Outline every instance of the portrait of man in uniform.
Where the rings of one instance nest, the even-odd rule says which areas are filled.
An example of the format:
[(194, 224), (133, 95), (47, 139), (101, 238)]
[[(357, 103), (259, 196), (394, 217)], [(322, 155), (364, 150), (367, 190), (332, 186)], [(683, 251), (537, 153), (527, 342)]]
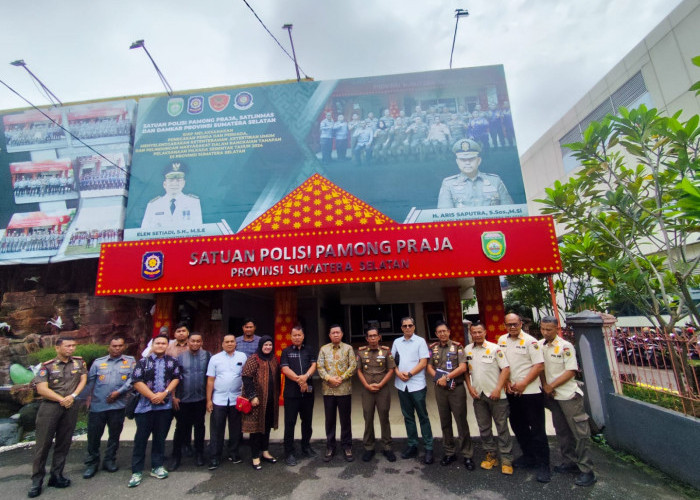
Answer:
[(188, 228), (202, 225), (202, 217), (200, 201), (196, 195), (183, 193), (186, 182), (187, 166), (179, 161), (173, 161), (165, 167), (163, 173), (164, 177), (163, 186), (166, 193), (151, 200), (147, 205), (141, 226), (142, 229), (154, 229), (171, 227), (182, 228)]
[(451, 208), (474, 207), (513, 204), (513, 200), (501, 178), (495, 174), (488, 174), (478, 171), (482, 161), (481, 154), (481, 146), (472, 139), (459, 139), (452, 147), (460, 173), (443, 179), (438, 198), (437, 208)]

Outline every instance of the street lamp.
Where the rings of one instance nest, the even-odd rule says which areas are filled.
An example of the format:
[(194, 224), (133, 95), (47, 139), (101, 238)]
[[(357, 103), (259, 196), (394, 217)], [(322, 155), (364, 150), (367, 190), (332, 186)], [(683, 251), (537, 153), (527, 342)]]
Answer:
[(455, 17), (456, 21), (452, 47), (451, 51), (449, 67), (452, 68), (453, 54), (456, 40), (456, 36), (458, 27), (458, 24), (460, 17), (466, 17), (470, 15), (466, 9), (455, 9)]
[(169, 96), (173, 96), (173, 90), (163, 74), (160, 70), (156, 63), (147, 49), (144, 40), (137, 40), (131, 44), (130, 49), (144, 48), (143, 49), (152, 63), (157, 73)]
[(300, 82), (300, 74), (294, 47), (291, 33), (293, 25), (291, 24), (286, 24), (281, 28), (287, 30), (289, 35), (290, 42), (292, 49), (293, 57), (295, 66), (297, 81)]
[(49, 90), (44, 84), (27, 66), (24, 60), (20, 59), (11, 62), (10, 64), (17, 67), (23, 67), (29, 74), (33, 79), (42, 88), (53, 105), (62, 105), (61, 101), (57, 97), (54, 93)]

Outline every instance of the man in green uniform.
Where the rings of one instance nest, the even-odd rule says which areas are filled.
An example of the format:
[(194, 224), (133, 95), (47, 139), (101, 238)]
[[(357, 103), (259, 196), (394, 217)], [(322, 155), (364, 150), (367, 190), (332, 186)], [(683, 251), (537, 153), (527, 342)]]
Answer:
[(435, 386), (435, 394), (443, 435), (443, 443), (444, 455), (439, 463), (445, 466), (455, 461), (457, 448), (452, 429), (452, 419), (453, 415), (457, 426), (459, 441), (459, 450), (464, 459), (464, 464), (467, 470), (473, 471), (475, 467), (473, 460), (473, 447), (467, 422), (466, 391), (464, 384), (464, 375), (467, 370), (467, 363), (463, 347), (460, 343), (450, 340), (450, 331), (445, 322), (439, 321), (436, 325), (435, 333), (439, 341), (429, 345), (430, 357), (427, 367), (428, 375), (434, 378)]
[(365, 451), (361, 459), (367, 463), (375, 454), (374, 412), (376, 407), (379, 416), (381, 431), (381, 438), (384, 456), (392, 463), (397, 459), (392, 449), (391, 428), (389, 418), (391, 396), (389, 384), (394, 372), (395, 364), (390, 348), (380, 345), (381, 337), (377, 328), (373, 327), (366, 330), (366, 338), (368, 345), (360, 347), (357, 357), (358, 377), (363, 387), (362, 394), (362, 404), (365, 423), (365, 429), (363, 437), (363, 443)]
[(87, 383), (87, 372), (85, 363), (81, 357), (73, 356), (76, 345), (74, 340), (66, 337), (57, 339), (55, 346), (57, 357), (43, 364), (34, 380), (38, 394), (43, 398), (38, 411), (36, 421), (36, 442), (33, 461), (32, 486), (28, 493), (28, 497), (33, 498), (41, 494), (47, 458), (52, 444), (55, 440), (53, 459), (48, 485), (58, 488), (65, 488), (71, 485), (71, 481), (63, 476), (63, 471), (71, 443), (78, 415), (78, 405), (73, 403)]

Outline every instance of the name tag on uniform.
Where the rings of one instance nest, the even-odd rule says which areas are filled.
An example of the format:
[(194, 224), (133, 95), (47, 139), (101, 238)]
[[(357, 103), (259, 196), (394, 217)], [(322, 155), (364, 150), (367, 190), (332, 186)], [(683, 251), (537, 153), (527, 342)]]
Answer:
[(488, 364), (493, 363), (493, 357), (491, 356), (483, 356), (481, 359), (482, 364), (483, 363), (487, 363)]
[(156, 212), (153, 214), (157, 216), (159, 215), (163, 215), (166, 213), (164, 212), (160, 211), (162, 212)]

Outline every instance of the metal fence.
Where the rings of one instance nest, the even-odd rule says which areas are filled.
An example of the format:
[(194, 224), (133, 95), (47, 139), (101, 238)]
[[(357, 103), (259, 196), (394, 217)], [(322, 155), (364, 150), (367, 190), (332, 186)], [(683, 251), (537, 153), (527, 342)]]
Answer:
[(648, 328), (623, 328), (605, 327), (604, 331), (608, 359), (617, 393), (659, 405), (700, 419), (700, 348), (697, 335), (692, 332), (682, 331), (666, 332), (660, 329)]

